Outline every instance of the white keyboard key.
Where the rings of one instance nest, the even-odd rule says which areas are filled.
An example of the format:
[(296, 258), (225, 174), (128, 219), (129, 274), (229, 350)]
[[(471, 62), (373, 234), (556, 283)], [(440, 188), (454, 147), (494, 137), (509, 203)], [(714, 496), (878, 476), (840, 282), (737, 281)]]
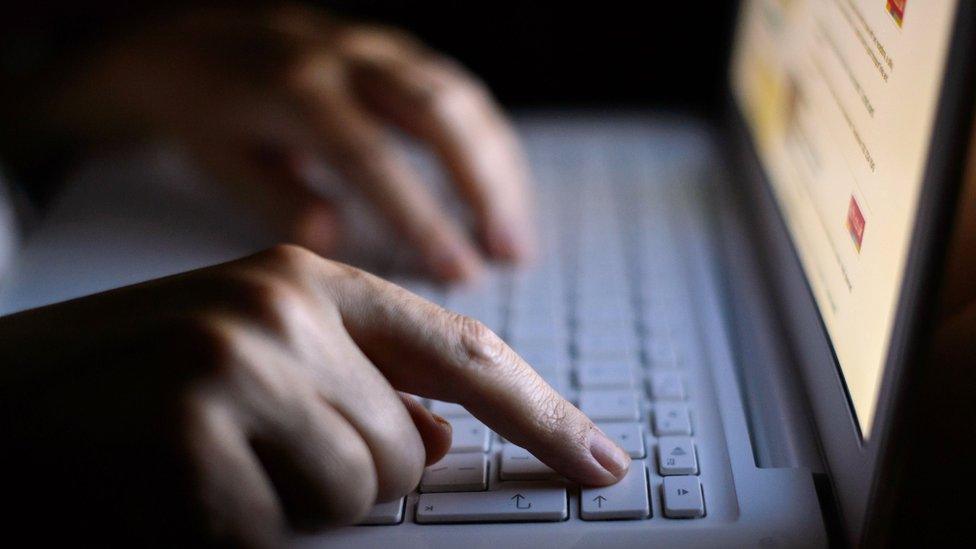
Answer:
[(359, 524), (364, 525), (389, 525), (398, 524), (403, 521), (404, 498), (402, 497), (394, 501), (374, 504), (374, 506)]
[(663, 502), (664, 515), (671, 518), (698, 518), (704, 516), (705, 512), (702, 488), (699, 477), (694, 476), (672, 476), (664, 478), (662, 486)]
[(677, 475), (693, 475), (698, 473), (698, 466), (695, 447), (690, 437), (660, 437), (658, 441), (657, 451), (659, 471), (662, 476)]
[(580, 302), (576, 304), (575, 312), (577, 320), (584, 319), (586, 323), (596, 323), (600, 324), (611, 323), (617, 324), (628, 328), (616, 334), (634, 334), (636, 323), (636, 318), (633, 313), (631, 305), (624, 301), (614, 303), (605, 301), (603, 296), (597, 296), (597, 301), (592, 303)]
[(679, 374), (675, 372), (653, 372), (650, 378), (650, 395), (653, 400), (684, 400), (686, 396), (682, 380)]
[(672, 333), (671, 321), (666, 314), (661, 314), (655, 311), (649, 311), (645, 309), (642, 319), (642, 330), (646, 341), (649, 342), (661, 340), (669, 341), (671, 337)]
[(595, 421), (636, 421), (640, 419), (640, 411), (638, 399), (634, 391), (630, 390), (615, 390), (589, 389), (580, 391), (579, 398), (579, 403), (581, 411)]
[(683, 404), (661, 403), (654, 406), (654, 416), (653, 423), (654, 433), (658, 436), (681, 435), (687, 436), (692, 434), (692, 430), (689, 412), (687, 407)]
[(599, 354), (603, 352), (612, 351), (622, 352), (630, 356), (636, 355), (640, 348), (636, 336), (630, 332), (620, 332), (616, 333), (592, 333), (582, 334), (574, 341), (578, 352), (583, 355), (592, 354)]
[(659, 340), (651, 339), (645, 345), (645, 349), (651, 366), (657, 368), (671, 368), (678, 365), (677, 356), (670, 342), (664, 338)]
[(445, 418), (470, 417), (470, 413), (465, 408), (459, 404), (440, 401), (432, 400), (430, 404), (430, 411)]
[(420, 491), (425, 492), (450, 492), (477, 491), (487, 489), (487, 483), (488, 457), (483, 453), (459, 453), (457, 454), (449, 454), (436, 463), (425, 468), (420, 485)]
[(500, 483), (498, 490), (482, 492), (423, 494), (418, 499), (416, 517), (417, 523), (495, 522), (537, 521), (561, 521), (568, 517), (567, 493), (564, 486), (537, 482), (527, 483)]
[(599, 422), (595, 424), (608, 436), (613, 440), (633, 458), (644, 458), (646, 454), (641, 425), (635, 422)]
[(581, 360), (577, 369), (577, 378), (580, 388), (587, 389), (633, 388), (637, 384), (634, 367), (627, 362), (605, 361), (593, 361)]
[(572, 385), (570, 381), (568, 372), (562, 372), (564, 373), (552, 374), (540, 374), (546, 382), (550, 384), (556, 392), (565, 398), (569, 393), (569, 391)]
[(452, 436), (452, 443), (449, 453), (470, 452), (487, 452), (489, 448), (490, 438), (490, 431), (486, 426), (476, 419), (472, 418), (456, 418), (450, 421), (453, 429)]
[(650, 513), (650, 507), (647, 482), (647, 475), (644, 463), (640, 461), (633, 461), (625, 477), (613, 485), (594, 488), (582, 487), (580, 497), (580, 515), (583, 520), (637, 519), (647, 517)]
[(569, 359), (568, 352), (565, 346), (561, 347), (547, 346), (549, 347), (520, 347), (513, 347), (523, 359), (534, 369), (541, 374), (552, 373), (561, 373), (569, 371)]
[(566, 314), (561, 311), (550, 311), (552, 312), (522, 313), (509, 320), (508, 333), (512, 339), (523, 340), (528, 340), (559, 336), (564, 339), (567, 337)]
[(608, 334), (613, 334), (628, 331), (633, 331), (634, 322), (628, 318), (599, 319), (583, 316), (577, 316), (576, 320), (577, 324), (578, 337), (602, 337)]
[(500, 479), (505, 480), (541, 480), (550, 479), (558, 476), (554, 471), (525, 449), (512, 444), (506, 444), (500, 455)]

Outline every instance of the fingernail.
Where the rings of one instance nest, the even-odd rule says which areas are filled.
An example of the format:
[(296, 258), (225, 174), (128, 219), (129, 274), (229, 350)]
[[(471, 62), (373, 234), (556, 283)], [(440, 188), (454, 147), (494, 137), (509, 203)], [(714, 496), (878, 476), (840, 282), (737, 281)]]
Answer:
[(590, 448), (591, 454), (601, 466), (618, 479), (622, 478), (628, 471), (631, 461), (630, 456), (598, 429), (594, 428), (591, 432), (590, 437)]
[(431, 415), (435, 422), (447, 431), (449, 432), (453, 432), (453, 427), (450, 422), (441, 416), (433, 413)]

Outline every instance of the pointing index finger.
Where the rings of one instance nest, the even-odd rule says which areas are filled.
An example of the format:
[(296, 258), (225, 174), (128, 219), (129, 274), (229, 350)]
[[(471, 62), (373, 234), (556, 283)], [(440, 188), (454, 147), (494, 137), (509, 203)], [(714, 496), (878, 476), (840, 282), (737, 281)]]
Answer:
[(425, 397), (460, 403), (483, 422), (508, 440), (525, 448), (562, 475), (584, 485), (606, 485), (621, 479), (630, 465), (630, 457), (596, 427), (591, 420), (560, 395), (496, 335), (478, 321), (445, 310), (377, 277), (346, 267), (339, 276), (330, 277), (328, 288), (338, 306), (345, 326), (356, 342), (396, 388)]

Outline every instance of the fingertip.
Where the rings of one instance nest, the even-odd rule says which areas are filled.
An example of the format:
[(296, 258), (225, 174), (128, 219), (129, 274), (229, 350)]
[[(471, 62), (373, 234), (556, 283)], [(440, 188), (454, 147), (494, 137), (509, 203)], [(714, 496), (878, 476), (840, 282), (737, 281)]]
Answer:
[(452, 443), (453, 433), (453, 428), (449, 421), (441, 416), (431, 413), (432, 418), (441, 431), (441, 436), (437, 437), (431, 437), (431, 440), (427, 447), (427, 456), (426, 465), (431, 465), (441, 460), (449, 451)]
[(591, 431), (589, 437), (589, 447), (591, 456), (602, 469), (602, 471), (598, 471), (592, 480), (593, 484), (600, 485), (611, 484), (620, 480), (627, 474), (631, 463), (631, 458), (627, 453), (595, 426)]
[(422, 439), (426, 455), (425, 465), (430, 465), (437, 462), (447, 454), (451, 447), (453, 430), (452, 425), (444, 418), (431, 412), (411, 395), (401, 393), (401, 397)]

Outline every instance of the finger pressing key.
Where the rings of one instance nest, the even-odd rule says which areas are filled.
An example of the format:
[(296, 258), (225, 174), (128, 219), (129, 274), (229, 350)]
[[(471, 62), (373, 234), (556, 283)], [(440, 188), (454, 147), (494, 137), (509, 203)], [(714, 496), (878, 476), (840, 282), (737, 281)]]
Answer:
[(325, 287), (338, 305), (345, 326), (356, 342), (397, 389), (429, 398), (460, 403), (483, 422), (508, 440), (526, 449), (565, 477), (585, 485), (604, 485), (614, 483), (625, 475), (631, 461), (629, 455), (597, 428), (590, 419), (558, 394), (526, 363), (496, 335), (479, 322), (447, 311), (379, 278), (357, 270), (323, 262), (330, 272), (325, 278)]

